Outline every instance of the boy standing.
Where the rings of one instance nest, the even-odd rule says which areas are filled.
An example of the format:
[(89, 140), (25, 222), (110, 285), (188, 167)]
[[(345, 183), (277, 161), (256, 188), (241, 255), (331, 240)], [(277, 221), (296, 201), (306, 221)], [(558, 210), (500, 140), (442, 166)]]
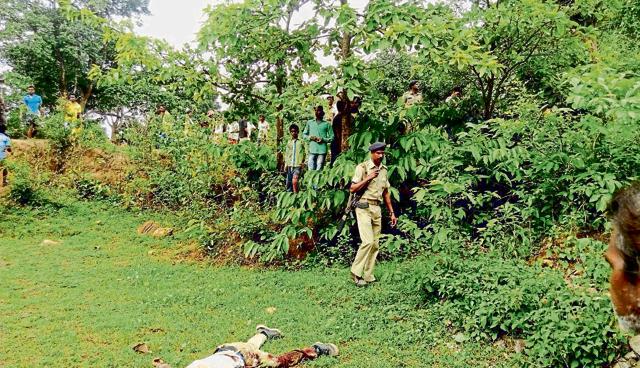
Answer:
[(28, 94), (23, 97), (23, 102), (27, 108), (26, 119), (26, 123), (28, 128), (27, 135), (28, 138), (32, 138), (35, 136), (37, 129), (37, 121), (41, 114), (41, 110), (43, 102), (42, 97), (36, 94), (35, 93), (35, 87), (32, 85), (30, 85), (27, 90)]
[(267, 143), (269, 127), (269, 123), (265, 121), (265, 116), (261, 114), (260, 116), (259, 114), (258, 131), (258, 143), (266, 144)]
[(300, 176), (303, 162), (304, 162), (304, 148), (302, 143), (298, 138), (299, 132), (299, 128), (296, 124), (292, 124), (289, 129), (289, 131), (292, 137), (287, 146), (285, 153), (286, 186), (287, 190), (296, 193), (299, 191), (298, 184), (298, 180)]
[(0, 183), (0, 187), (3, 187), (7, 185), (8, 173), (8, 169), (4, 166), (4, 162), (7, 156), (7, 152), (11, 153), (10, 138), (6, 134), (6, 125), (0, 125), (0, 174), (1, 178)]
[(246, 123), (246, 129), (245, 127), (246, 132), (246, 136), (243, 140), (242, 138), (241, 141), (251, 141), (252, 133), (256, 128), (256, 127), (252, 122), (247, 120)]
[(75, 94), (69, 94), (68, 100), (65, 104), (64, 109), (64, 121), (65, 127), (72, 127), (72, 133), (75, 134), (79, 133), (82, 127), (78, 125), (82, 109), (81, 105), (77, 102)]

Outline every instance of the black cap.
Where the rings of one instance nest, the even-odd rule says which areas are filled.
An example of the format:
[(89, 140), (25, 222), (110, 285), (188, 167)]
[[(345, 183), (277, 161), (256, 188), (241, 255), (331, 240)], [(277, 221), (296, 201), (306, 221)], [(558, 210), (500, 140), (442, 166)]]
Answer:
[(386, 144), (382, 142), (375, 142), (369, 146), (369, 150), (370, 152), (374, 152), (380, 150), (384, 150), (386, 146)]

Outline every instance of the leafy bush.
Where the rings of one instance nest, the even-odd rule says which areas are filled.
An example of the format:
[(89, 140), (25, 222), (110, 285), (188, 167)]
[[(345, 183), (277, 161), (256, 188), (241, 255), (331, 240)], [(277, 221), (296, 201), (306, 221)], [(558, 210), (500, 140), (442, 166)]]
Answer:
[[(526, 352), (535, 366), (554, 367), (573, 367), (598, 366), (612, 362), (623, 342), (616, 327), (610, 302), (605, 292), (575, 284), (568, 284), (562, 272), (553, 269), (543, 268), (539, 264), (529, 265), (524, 261), (503, 259), (488, 255), (477, 255), (470, 259), (464, 259), (458, 256), (444, 255), (418, 259), (411, 267), (389, 276), (394, 281), (405, 281), (412, 291), (424, 295), (424, 300), (429, 303), (438, 302), (442, 317), (452, 322), (475, 340), (494, 340), (504, 335), (526, 339)], [(601, 259), (597, 269), (607, 270), (606, 262)]]
[(86, 178), (82, 178), (75, 181), (74, 185), (79, 197), (86, 200), (101, 200), (105, 199), (109, 197), (110, 191), (108, 187), (97, 180), (93, 179)]
[(10, 188), (8, 198), (12, 201), (20, 205), (39, 206), (47, 202), (46, 201), (40, 187), (40, 183), (36, 176), (32, 174), (28, 166), (21, 164), (10, 165), (9, 169), (13, 176), (10, 184)]

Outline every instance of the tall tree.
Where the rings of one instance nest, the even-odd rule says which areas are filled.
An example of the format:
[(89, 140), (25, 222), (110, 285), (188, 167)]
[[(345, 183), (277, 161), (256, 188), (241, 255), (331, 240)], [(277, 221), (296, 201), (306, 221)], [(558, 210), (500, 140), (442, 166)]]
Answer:
[[(314, 20), (297, 25), (293, 23), (294, 15), (309, 1), (305, 0), (268, 1), (246, 0), (241, 3), (226, 4), (210, 7), (206, 11), (208, 18), (199, 33), (201, 49), (212, 54), (212, 61), (205, 73), (217, 76), (216, 87), (223, 90), (226, 102), (247, 112), (259, 101), (269, 101), (276, 112), (277, 146), (281, 147), (284, 136), (283, 110), (285, 91), (289, 88), (299, 87), (303, 84), (304, 73), (320, 69), (314, 55), (312, 45), (319, 33), (319, 28)], [(278, 167), (283, 167), (283, 156), (279, 148), (278, 155)]]
[(584, 44), (579, 30), (579, 25), (572, 21), (564, 8), (556, 4), (538, 0), (484, 1), (472, 2), (471, 9), (458, 16), (451, 8), (443, 5), (431, 5), (424, 7), (417, 3), (401, 7), (383, 0), (370, 2), (366, 23), (371, 34), (369, 44), (379, 47), (396, 47), (419, 55), (429, 67), (448, 73), (458, 70), (466, 72), (481, 95), (482, 103), (482, 117), (487, 120), (493, 117), (498, 103), (505, 95), (506, 88), (521, 72), (534, 63), (541, 65), (555, 63), (566, 54), (579, 55)]
[(67, 10), (71, 8), (79, 11), (93, 11), (107, 18), (122, 17), (135, 17), (148, 12), (148, 0), (107, 0), (101, 1), (79, 0), (0, 0), (0, 43), (0, 60), (11, 68), (13, 72), (21, 75), (32, 81), (43, 96), (46, 104), (53, 104), (59, 95), (63, 95), (70, 91), (80, 95), (82, 104), (91, 103), (91, 97), (96, 94), (94, 82), (87, 76), (94, 64), (105, 68), (115, 66), (115, 42), (103, 42), (103, 30), (100, 25), (82, 21), (78, 18), (69, 17)]

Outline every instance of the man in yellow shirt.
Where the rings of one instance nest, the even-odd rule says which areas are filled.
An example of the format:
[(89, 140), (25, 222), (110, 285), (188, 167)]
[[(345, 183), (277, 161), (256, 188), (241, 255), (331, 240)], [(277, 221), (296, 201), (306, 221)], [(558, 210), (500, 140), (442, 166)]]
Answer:
[(64, 114), (64, 121), (65, 127), (72, 127), (72, 133), (74, 134), (78, 133), (81, 129), (79, 122), (82, 109), (81, 105), (76, 101), (76, 95), (70, 94), (66, 103), (63, 110)]

